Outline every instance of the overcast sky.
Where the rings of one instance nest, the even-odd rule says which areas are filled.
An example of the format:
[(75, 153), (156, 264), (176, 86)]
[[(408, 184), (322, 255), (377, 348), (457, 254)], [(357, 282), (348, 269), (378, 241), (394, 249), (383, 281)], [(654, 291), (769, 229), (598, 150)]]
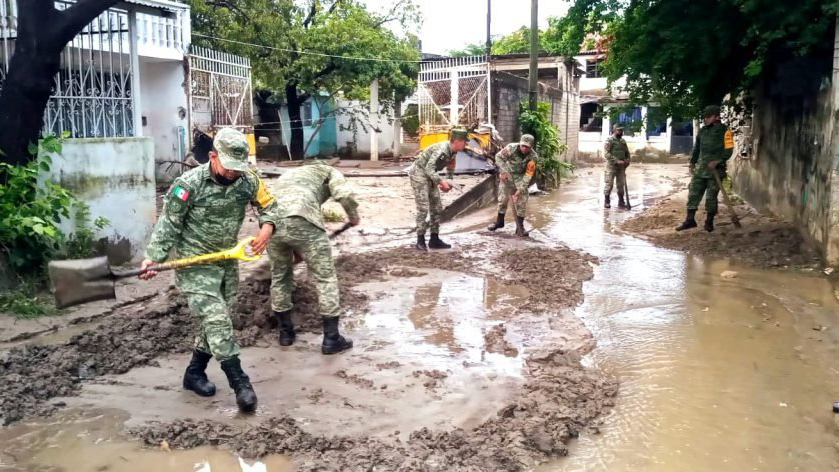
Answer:
[[(486, 6), (487, 0), (415, 0), (422, 7), (423, 23), (420, 35), (423, 46), (423, 52), (443, 54), (452, 49), (459, 49), (468, 43), (485, 42)], [(492, 36), (503, 35), (514, 31), (523, 26), (530, 26), (530, 2), (526, 0), (492, 0)], [(564, 16), (569, 6), (569, 2), (562, 0), (539, 0), (540, 29), (547, 27), (547, 18), (551, 16)], [(364, 0), (373, 11), (383, 11), (389, 6), (393, 6), (393, 0)]]

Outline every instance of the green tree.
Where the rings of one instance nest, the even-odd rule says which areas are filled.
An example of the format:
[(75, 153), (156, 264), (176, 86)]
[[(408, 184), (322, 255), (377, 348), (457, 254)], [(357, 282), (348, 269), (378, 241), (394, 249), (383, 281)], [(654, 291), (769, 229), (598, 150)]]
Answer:
[[(257, 88), (268, 90), (288, 107), (291, 133), (290, 153), (293, 158), (302, 158), (305, 147), (300, 107), (309, 98), (324, 93), (330, 98), (341, 94), (348, 99), (364, 99), (368, 97), (370, 83), (375, 79), (379, 80), (381, 102), (386, 106), (394, 100), (402, 100), (414, 91), (420, 53), (416, 49), (416, 37), (410, 34), (398, 35), (386, 27), (394, 23), (403, 31), (414, 31), (419, 20), (418, 9), (412, 0), (397, 0), (386, 14), (381, 15), (369, 12), (356, 0), (240, 0), (236, 2), (225, 0), (189, 0), (193, 17), (193, 28), (197, 35), (196, 42), (251, 58)], [(344, 110), (333, 110), (337, 114)]]
[(665, 114), (672, 116), (695, 116), (703, 105), (721, 102), (726, 95), (734, 97), (750, 92), (756, 83), (780, 63), (811, 54), (829, 54), (833, 47), (833, 33), (837, 4), (834, 0), (801, 0), (794, 5), (772, 0), (576, 0), (569, 11), (570, 19), (557, 21), (555, 30), (547, 33), (549, 50), (556, 52), (581, 44), (588, 33), (598, 33), (608, 38), (608, 58), (605, 65), (607, 77), (612, 81), (626, 77), (625, 89), (634, 103), (659, 103)]
[[(530, 49), (530, 29), (524, 26), (519, 29), (507, 35), (502, 36), (493, 40), (492, 45), (492, 54), (497, 55), (501, 55), (523, 53), (529, 53)], [(463, 49), (449, 51), (449, 56), (454, 57), (476, 56), (486, 54), (486, 47), (485, 43), (471, 43), (466, 45)], [(540, 47), (543, 51), (547, 50), (545, 42), (544, 33), (540, 31)]]

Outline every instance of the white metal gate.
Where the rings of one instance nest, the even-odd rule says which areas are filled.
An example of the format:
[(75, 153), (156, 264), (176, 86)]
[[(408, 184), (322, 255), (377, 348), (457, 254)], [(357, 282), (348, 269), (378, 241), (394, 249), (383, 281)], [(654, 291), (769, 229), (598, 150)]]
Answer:
[(487, 56), (474, 56), (421, 63), (418, 82), (420, 130), (425, 133), (432, 133), (459, 125), (474, 129), (485, 123), (489, 123), (491, 118), (490, 90), (490, 65)]
[(218, 129), (226, 127), (236, 128), (246, 134), (253, 134), (253, 109), (251, 75), (251, 68), (249, 59), (231, 54), (194, 46), (191, 46), (189, 57), (189, 77), (190, 125), (193, 131), (200, 131), (211, 135)]

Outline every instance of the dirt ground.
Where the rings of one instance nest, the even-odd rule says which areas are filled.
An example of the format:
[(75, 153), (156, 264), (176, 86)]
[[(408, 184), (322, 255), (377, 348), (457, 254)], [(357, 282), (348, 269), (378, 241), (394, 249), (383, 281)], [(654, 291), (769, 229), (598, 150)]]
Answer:
[(794, 268), (817, 269), (821, 266), (819, 255), (804, 240), (799, 231), (791, 224), (770, 215), (761, 214), (740, 199), (735, 198), (735, 209), (742, 225), (738, 230), (733, 224), (729, 212), (720, 194), (719, 212), (715, 219), (715, 232), (709, 233), (702, 228), (705, 219), (704, 200), (696, 216), (698, 228), (680, 232), (674, 230), (685, 218), (687, 195), (687, 179), (676, 184), (676, 192), (658, 201), (651, 208), (624, 222), (620, 229), (651, 241), (660, 246), (687, 252), (696, 255), (728, 258), (735, 262), (762, 268)]
[[(245, 268), (233, 319), (237, 337), (243, 348), (242, 358), (261, 402), (254, 416), (237, 415), (231, 392), (213, 363), (208, 373), (219, 389), (215, 398), (202, 399), (181, 390), (180, 379), (189, 356), (196, 324), (183, 299), (165, 278), (150, 294), (115, 304), (95, 316), (81, 319), (72, 335), (48, 339), (36, 330), (1, 348), (0, 357), (0, 418), (9, 437), (23, 419), (30, 423), (63, 410), (116, 409), (127, 413), (128, 437), (140, 439), (152, 447), (190, 448), (207, 445), (229, 449), (251, 459), (277, 453), (291, 458), (299, 470), (523, 470), (567, 452), (567, 443), (583, 431), (597, 433), (601, 415), (612, 407), (618, 384), (611, 378), (581, 365), (580, 358), (595, 346), (591, 334), (571, 310), (582, 301), (582, 283), (592, 277), (595, 257), (563, 246), (480, 234), (447, 234), (455, 250), (421, 253), (409, 247), (411, 236), (391, 228), (413, 226), (413, 208), (406, 179), (354, 179), (362, 199), (363, 230), (345, 233), (336, 243), (343, 331), (355, 340), (355, 348), (339, 357), (319, 355), (320, 329), (316, 296), (301, 263), (296, 278), (294, 319), (300, 335), (293, 348), (279, 349), (270, 308), (270, 272), (265, 263)], [(8, 454), (25, 458), (28, 443), (11, 441)], [(255, 231), (255, 219), (248, 216), (242, 235)], [(477, 183), (481, 178), (461, 177), (456, 182)]]

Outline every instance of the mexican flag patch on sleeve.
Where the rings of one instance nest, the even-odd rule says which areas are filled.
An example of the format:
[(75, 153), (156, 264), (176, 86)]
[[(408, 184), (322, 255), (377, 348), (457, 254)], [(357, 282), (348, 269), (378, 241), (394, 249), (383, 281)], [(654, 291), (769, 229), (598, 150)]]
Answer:
[(189, 192), (181, 186), (178, 186), (173, 189), (173, 196), (181, 200), (182, 201), (187, 201), (187, 200), (189, 196)]

